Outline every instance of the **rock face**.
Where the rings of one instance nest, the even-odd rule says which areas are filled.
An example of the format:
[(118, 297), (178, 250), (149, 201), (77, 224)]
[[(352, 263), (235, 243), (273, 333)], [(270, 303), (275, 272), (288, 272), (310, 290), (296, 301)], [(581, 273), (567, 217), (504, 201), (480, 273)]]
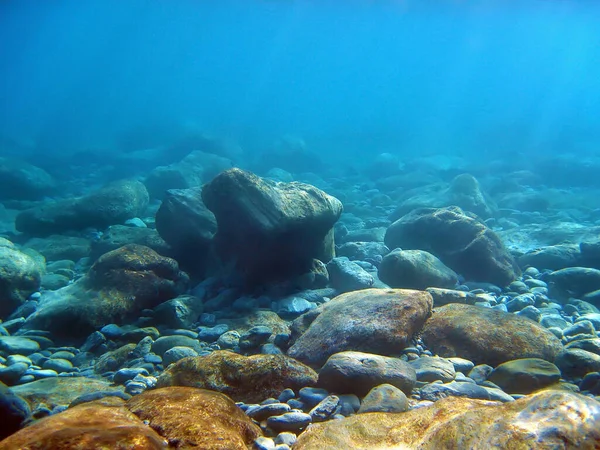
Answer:
[(384, 243), (390, 248), (417, 249), (424, 250), (433, 254), (449, 267), (469, 280), (493, 283), (503, 287), (516, 279), (520, 272), (516, 263), (507, 251), (499, 237), (482, 223), (466, 215), (459, 207), (439, 208), (441, 209), (426, 208), (418, 209), (400, 218), (387, 229)]
[(378, 274), (381, 281), (394, 288), (416, 289), (421, 290), (431, 287), (446, 288), (452, 288), (458, 283), (458, 277), (454, 271), (444, 265), (440, 260), (430, 253), (420, 250), (404, 250), (396, 249), (384, 257), (379, 268)]
[(301, 183), (279, 183), (271, 182), (239, 169), (230, 169), (220, 174), (203, 188), (202, 197), (205, 204), (215, 215), (218, 225), (218, 231), (215, 237), (218, 252), (224, 260), (235, 260), (238, 267), (252, 284), (304, 273), (309, 270), (313, 258), (326, 262), (332, 258), (334, 250), (332, 228), (342, 212), (341, 202), (313, 186)]
[(8, 199), (13, 200), (36, 200), (48, 195), (52, 195), (56, 188), (56, 184), (53, 178), (47, 172), (40, 168), (32, 165), (26, 162), (4, 157), (0, 157), (0, 183), (2, 187), (0, 191), (0, 199), (4, 200)]
[(377, 413), (356, 415), (343, 419), (313, 425), (299, 436), (293, 450), (325, 450), (352, 449), (363, 450), (401, 448), (438, 450), (447, 448), (466, 449), (487, 449), (496, 448), (552, 450), (557, 448), (566, 449), (593, 449), (600, 446), (600, 403), (590, 398), (563, 391), (546, 391), (516, 401), (502, 404), (494, 402), (451, 397), (441, 400), (430, 406), (413, 410), (400, 414)]
[(431, 351), (443, 357), (451, 357), (456, 356), (470, 360), (477, 364), (487, 364), (495, 366), (511, 360), (526, 358), (539, 358), (552, 362), (562, 350), (562, 344), (551, 332), (533, 321), (517, 315), (483, 307), (461, 304), (449, 304), (433, 310), (433, 315), (425, 324), (422, 333), (423, 340)]
[(223, 394), (206, 390), (187, 387), (169, 387), (145, 392), (128, 400), (127, 407), (142, 420), (148, 421), (148, 425), (168, 440), (170, 447), (183, 448), (194, 448), (210, 450), (246, 450), (262, 432), (242, 410), (238, 408), (232, 400)]
[(41, 329), (51, 331), (57, 336), (82, 337), (109, 323), (121, 323), (126, 319), (146, 308), (151, 308), (180, 294), (186, 287), (189, 280), (186, 274), (180, 271), (176, 261), (159, 255), (148, 247), (131, 244), (105, 254), (92, 266), (87, 275), (67, 287), (43, 294), (37, 311), (28, 317), (24, 327), (28, 329)]
[(338, 353), (331, 356), (319, 372), (318, 385), (337, 394), (351, 393), (360, 396), (364, 396), (373, 388), (382, 384), (389, 384), (409, 395), (417, 382), (416, 371), (407, 363), (398, 358), (393, 358), (360, 352), (348, 351)]
[(433, 300), (428, 292), (396, 289), (367, 289), (339, 295), (313, 312), (309, 312), (294, 321), (295, 328), (307, 327), (306, 331), (298, 337), (287, 353), (312, 367), (321, 367), (331, 355), (344, 351), (358, 351), (383, 355), (395, 354), (408, 345), (414, 334), (420, 331), (425, 321), (431, 314)]
[(284, 388), (291, 388), (295, 390), (308, 386), (314, 386), (317, 381), (317, 375), (312, 369), (292, 359), (282, 355), (268, 355), (258, 354), (247, 357), (227, 351), (215, 351), (206, 356), (185, 358), (171, 365), (159, 377), (157, 387), (178, 386), (185, 386), (212, 390), (220, 392), (232, 397), (235, 401), (258, 402), (270, 397), (277, 397)]
[(212, 212), (207, 209), (202, 200), (202, 187), (186, 189), (173, 189), (166, 192), (162, 203), (156, 214), (156, 228), (162, 238), (170, 245), (180, 261), (193, 260), (198, 263), (208, 251), (217, 230), (217, 222)]
[(230, 159), (215, 154), (207, 153), (200, 151), (192, 151), (182, 160), (167, 166), (160, 166), (154, 169), (148, 176), (144, 182), (152, 198), (162, 198), (167, 190), (174, 189), (186, 189), (199, 187), (208, 182), (221, 171), (231, 168), (234, 165)]
[(65, 199), (46, 203), (21, 212), (16, 218), (15, 226), (18, 231), (36, 236), (45, 236), (55, 233), (60, 233), (71, 230), (80, 230), (90, 227), (104, 229), (110, 225), (123, 223), (128, 219), (140, 216), (144, 213), (149, 201), (148, 194), (143, 184), (134, 180), (124, 180), (111, 183), (97, 191), (82, 197)]
[(123, 400), (113, 398), (108, 400), (86, 403), (36, 422), (0, 442), (0, 450), (29, 449), (49, 449), (58, 450), (95, 449), (108, 448), (150, 450), (166, 448), (166, 443), (164, 439), (123, 406)]
[(0, 237), (0, 318), (4, 318), (9, 315), (29, 297), (33, 293), (39, 289), (41, 281), (43, 269), (37, 261), (27, 254), (20, 251), (9, 241)]

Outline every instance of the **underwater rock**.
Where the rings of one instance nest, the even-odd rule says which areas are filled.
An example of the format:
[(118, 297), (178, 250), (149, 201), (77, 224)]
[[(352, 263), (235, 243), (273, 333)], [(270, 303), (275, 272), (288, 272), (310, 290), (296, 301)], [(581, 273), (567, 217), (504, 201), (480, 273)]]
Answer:
[(436, 357), (421, 356), (421, 357), (408, 363), (415, 369), (417, 380), (423, 382), (432, 382), (436, 381), (449, 382), (455, 379), (456, 375), (456, 370), (453, 363), (447, 359)]
[(318, 153), (309, 150), (304, 140), (298, 136), (286, 135), (276, 141), (271, 148), (259, 156), (257, 163), (259, 170), (265, 172), (272, 168), (280, 168), (292, 173), (313, 172), (323, 168), (323, 162)]
[(69, 260), (76, 261), (82, 258), (89, 256), (91, 249), (91, 245), (90, 240), (82, 237), (59, 235), (51, 235), (45, 238), (31, 238), (24, 244), (24, 248), (31, 248), (43, 255), (47, 261)]
[(39, 289), (44, 268), (37, 259), (19, 250), (9, 241), (0, 237), (0, 318), (5, 318), (10, 315), (13, 311), (26, 301), (28, 297)]
[(396, 387), (389, 384), (382, 384), (371, 389), (367, 395), (363, 399), (357, 413), (360, 414), (371, 412), (390, 412), (395, 413), (404, 412), (409, 409), (409, 404), (408, 399), (405, 393)]
[(558, 244), (560, 245), (547, 246), (528, 252), (518, 257), (517, 261), (522, 268), (530, 266), (540, 270), (546, 269), (555, 270), (563, 269), (569, 267), (578, 266), (582, 258), (581, 252), (579, 246), (575, 244)]
[(443, 399), (430, 406), (416, 409), (400, 414), (386, 413), (362, 414), (339, 420), (316, 424), (300, 435), (293, 449), (298, 450), (334, 450), (345, 449), (368, 450), (376, 448), (421, 448), (425, 449), (458, 448), (486, 449), (493, 448), (533, 448), (543, 450), (559, 448), (594, 448), (600, 445), (600, 403), (592, 399), (569, 392), (557, 391), (545, 391), (513, 402), (503, 403), (452, 397)]
[(370, 259), (374, 259), (384, 256), (390, 252), (389, 248), (380, 242), (347, 242), (336, 248), (336, 252), (337, 256), (347, 257), (352, 260), (360, 260), (364, 261)]
[(29, 449), (42, 449), (65, 450), (110, 448), (150, 450), (167, 448), (166, 441), (139, 418), (125, 408), (123, 400), (116, 397), (109, 398), (83, 404), (36, 422), (0, 442), (0, 450)]
[[(572, 297), (575, 298), (580, 298), (586, 294), (600, 289), (600, 270), (584, 267), (569, 267), (552, 272), (548, 275), (547, 280), (552, 295), (561, 300), (565, 301)], [(586, 298), (586, 300), (595, 305), (595, 302)], [(594, 306), (600, 306), (600, 302), (599, 304)]]
[(557, 366), (547, 361), (536, 358), (525, 358), (523, 359), (508, 361), (500, 365), (493, 370), (488, 378), (488, 380), (502, 388), (506, 392), (512, 394), (529, 394), (535, 391), (552, 385), (558, 382), (561, 377), (561, 372)]
[(383, 384), (389, 384), (409, 395), (415, 386), (417, 379), (416, 371), (406, 362), (398, 358), (393, 358), (374, 354), (352, 351), (345, 351), (331, 355), (319, 372), (318, 386), (339, 394), (355, 394), (359, 396), (363, 396), (376, 386)]
[(161, 237), (156, 230), (150, 228), (134, 227), (122, 225), (112, 225), (105, 230), (100, 238), (94, 241), (91, 245), (91, 255), (92, 259), (96, 259), (104, 254), (129, 244), (135, 244), (148, 247), (160, 254), (167, 256), (170, 252), (170, 248), (167, 244)]
[(487, 282), (502, 286), (508, 285), (520, 275), (520, 269), (497, 235), (482, 223), (466, 215), (459, 207), (450, 207), (437, 209), (425, 208), (416, 210), (400, 218), (388, 228), (385, 238), (385, 243), (389, 248), (418, 249), (427, 251), (433, 254), (449, 267), (469, 280)]
[(458, 281), (458, 277), (456, 273), (445, 265), (436, 257), (430, 253), (420, 250), (406, 250), (396, 249), (384, 257), (380, 265), (378, 273), (380, 280), (393, 288), (399, 288), (423, 290), (430, 287), (447, 288), (451, 288), (455, 287)]
[(452, 303), (469, 304), (474, 305), (479, 299), (476, 295), (470, 292), (461, 291), (452, 289), (432, 288), (428, 288), (425, 290), (431, 294), (434, 302), (434, 306), (437, 307)]
[(510, 402), (514, 401), (513, 397), (507, 394), (500, 389), (485, 386), (481, 386), (469, 380), (463, 381), (452, 381), (448, 383), (431, 383), (427, 384), (419, 390), (420, 399), (435, 402), (447, 397), (465, 397), (473, 399), (498, 401), (505, 402)]
[(375, 282), (375, 278), (359, 265), (345, 257), (335, 257), (327, 265), (327, 270), (329, 274), (331, 286), (339, 292), (345, 292), (371, 288)]
[(217, 229), (217, 221), (212, 212), (206, 208), (202, 199), (202, 187), (178, 190), (172, 189), (167, 191), (161, 204), (156, 214), (156, 228), (160, 235), (173, 249), (179, 260), (188, 260), (198, 266), (205, 258)]
[(493, 214), (493, 208), (490, 206), (491, 200), (487, 199), (481, 189), (479, 182), (473, 175), (465, 173), (457, 176), (452, 180), (446, 194), (448, 198), (448, 203), (444, 206), (456, 205), (462, 209), (473, 213), (482, 218), (490, 218)]
[(22, 212), (17, 215), (15, 225), (18, 231), (35, 236), (47, 236), (53, 234), (58, 234), (71, 230), (82, 230), (89, 227), (103, 229), (111, 225), (124, 223), (128, 219), (142, 215), (148, 205), (149, 199), (147, 190), (141, 182), (132, 179), (113, 182), (98, 190), (82, 197), (69, 198), (45, 203)]
[(102, 391), (103, 392), (115, 391), (122, 392), (123, 388), (119, 386), (114, 386), (105, 380), (83, 377), (53, 377), (39, 380), (16, 386), (11, 387), (12, 392), (25, 400), (30, 406), (33, 411), (43, 404), (52, 409), (57, 406), (70, 404), (77, 398), (89, 394)]
[(168, 387), (144, 392), (127, 401), (127, 408), (165, 438), (173, 447), (182, 448), (196, 448), (206, 450), (218, 450), (222, 449), (235, 450), (246, 450), (261, 433), (260, 428), (240, 409), (236, 405), (230, 398), (218, 392), (188, 387)]
[(246, 357), (229, 351), (214, 351), (209, 355), (183, 359), (169, 366), (159, 377), (157, 387), (178, 386), (185, 386), (212, 390), (224, 393), (235, 400), (249, 403), (260, 402), (269, 397), (277, 397), (283, 389), (290, 388), (295, 390), (307, 386), (314, 386), (317, 381), (317, 375), (312, 369), (293, 359), (282, 355), (265, 355), (259, 354)]
[(452, 357), (456, 356), (470, 360), (477, 364), (487, 364), (495, 366), (511, 360), (526, 358), (539, 358), (552, 362), (562, 350), (562, 344), (551, 332), (533, 321), (514, 314), (494, 309), (462, 304), (450, 304), (434, 309), (431, 317), (425, 324), (422, 331), (422, 338), (431, 351), (443, 357)]
[(600, 355), (580, 348), (567, 348), (558, 355), (555, 362), (564, 377), (582, 378), (587, 374), (593, 372), (600, 372)]
[(122, 323), (125, 319), (174, 297), (183, 292), (189, 280), (186, 274), (180, 270), (176, 261), (159, 255), (148, 247), (131, 244), (102, 255), (91, 268), (87, 275), (68, 286), (58, 290), (43, 293), (36, 312), (27, 318), (24, 328), (48, 330), (58, 337), (83, 337), (109, 323)]
[(313, 257), (327, 263), (334, 256), (333, 227), (342, 212), (342, 202), (313, 186), (301, 183), (274, 183), (239, 169), (230, 169), (220, 174), (203, 188), (202, 197), (205, 204), (216, 216), (218, 228), (215, 238), (218, 254), (226, 261), (234, 260), (251, 284), (284, 279), (289, 276), (302, 274), (309, 271)]
[(187, 328), (197, 321), (200, 316), (203, 312), (203, 304), (201, 299), (197, 297), (189, 295), (182, 295), (162, 303), (155, 308), (155, 317), (160, 323), (164, 324), (173, 329), (183, 328)]
[(144, 181), (146, 187), (151, 198), (162, 198), (167, 190), (176, 189), (184, 189), (200, 187), (204, 184), (208, 182), (218, 174), (223, 171), (232, 168), (233, 164), (231, 160), (227, 158), (213, 154), (200, 151), (193, 151), (180, 161), (166, 166), (160, 166), (151, 171)]
[(37, 200), (53, 194), (57, 187), (55, 180), (45, 170), (20, 160), (4, 157), (0, 157), (0, 185), (3, 187), (0, 190), (0, 200)]
[(29, 417), (31, 413), (30, 407), (23, 399), (16, 395), (2, 383), (0, 381), (0, 417), (2, 417), (2, 421), (0, 423), (0, 440), (4, 439), (17, 431), (24, 426), (25, 422)]
[(433, 301), (429, 293), (420, 291), (395, 289), (367, 289), (340, 295), (316, 309), (305, 314), (294, 321), (293, 327), (297, 330), (306, 329), (295, 341), (287, 354), (313, 367), (321, 367), (331, 355), (344, 351), (358, 351), (383, 355), (396, 354), (410, 344), (410, 339), (420, 331), (427, 318), (431, 315)]

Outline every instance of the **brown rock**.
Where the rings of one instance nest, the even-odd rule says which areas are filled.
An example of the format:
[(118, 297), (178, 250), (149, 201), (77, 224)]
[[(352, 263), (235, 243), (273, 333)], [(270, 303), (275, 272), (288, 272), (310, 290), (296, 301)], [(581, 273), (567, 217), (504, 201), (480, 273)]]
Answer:
[(284, 388), (298, 389), (308, 386), (314, 386), (317, 381), (317, 375), (312, 369), (293, 359), (282, 355), (269, 355), (259, 354), (246, 357), (238, 354), (226, 351), (216, 351), (206, 356), (185, 358), (169, 366), (167, 370), (161, 374), (158, 380), (157, 387), (177, 386), (184, 386), (214, 390), (226, 394), (236, 401), (253, 402), (259, 402), (269, 397), (277, 397)]
[(600, 447), (600, 403), (590, 398), (563, 391), (546, 391), (509, 403), (500, 403), (463, 398), (451, 397), (438, 401), (434, 405), (399, 414), (381, 413), (360, 414), (343, 419), (312, 425), (299, 436), (293, 450), (331, 450), (348, 449), (361, 450), (384, 449), (413, 449), (428, 450), (451, 449), (489, 449), (493, 448), (512, 449), (596, 449)]
[(422, 332), (423, 340), (431, 351), (443, 357), (452, 357), (456, 356), (470, 360), (477, 364), (487, 364), (496, 366), (507, 361), (525, 358), (539, 358), (552, 362), (562, 350), (562, 344), (551, 332), (533, 321), (517, 315), (483, 307), (459, 304), (450, 304), (434, 309), (432, 317), (426, 322)]
[(112, 399), (84, 404), (38, 421), (12, 435), (0, 442), (0, 450), (102, 450), (106, 449), (145, 450), (163, 449), (168, 448), (165, 440), (133, 414), (124, 407), (124, 402), (113, 397)]
[(148, 422), (151, 427), (168, 440), (170, 447), (175, 448), (194, 448), (206, 450), (246, 450), (261, 433), (260, 429), (252, 421), (231, 399), (220, 393), (206, 390), (187, 387), (169, 387), (145, 392), (130, 399), (127, 403), (127, 407), (141, 419)]
[(426, 319), (430, 316), (433, 302), (430, 294), (422, 291), (395, 289), (366, 289), (339, 295), (321, 307), (318, 314), (312, 310), (294, 321), (293, 329), (302, 330), (307, 326), (306, 316), (313, 319), (307, 329), (294, 343), (288, 352), (289, 356), (297, 359), (313, 367), (321, 367), (331, 355), (344, 351), (358, 351), (388, 356), (396, 354), (408, 345), (412, 336), (420, 331)]

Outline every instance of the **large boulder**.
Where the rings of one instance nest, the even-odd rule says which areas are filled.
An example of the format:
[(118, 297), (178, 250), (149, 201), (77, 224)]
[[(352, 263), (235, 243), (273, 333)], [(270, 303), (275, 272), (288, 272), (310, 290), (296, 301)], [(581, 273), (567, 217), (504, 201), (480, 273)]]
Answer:
[(45, 171), (24, 161), (4, 157), (0, 157), (0, 185), (3, 187), (0, 190), (0, 200), (37, 200), (53, 194), (57, 186), (55, 180)]
[(394, 288), (400, 288), (424, 290), (429, 287), (448, 288), (455, 287), (458, 281), (458, 277), (456, 273), (445, 265), (436, 257), (430, 253), (420, 250), (406, 250), (396, 249), (384, 257), (379, 267), (378, 275), (381, 281)]
[(113, 397), (102, 400), (83, 404), (36, 422), (12, 435), (0, 442), (0, 450), (29, 449), (44, 449), (63, 450), (88, 449), (92, 450), (105, 448), (122, 449), (159, 450), (167, 447), (164, 439), (156, 432), (135, 415), (124, 407), (123, 400)]
[(174, 189), (186, 189), (201, 186), (222, 171), (230, 168), (234, 165), (230, 159), (214, 154), (208, 153), (201, 151), (193, 151), (180, 161), (166, 166), (160, 166), (154, 169), (147, 177), (144, 182), (151, 198), (162, 198), (167, 190)]
[(237, 401), (250, 402), (260, 402), (269, 397), (276, 397), (286, 388), (298, 390), (304, 387), (313, 386), (317, 383), (317, 375), (312, 369), (293, 359), (283, 355), (271, 355), (261, 354), (246, 356), (227, 351), (215, 351), (206, 356), (192, 357), (185, 358), (170, 365), (159, 377), (157, 387), (178, 386), (184, 386), (214, 390), (225, 394)]
[(172, 189), (167, 191), (161, 205), (156, 214), (156, 228), (160, 235), (172, 248), (179, 260), (192, 259), (197, 262), (207, 253), (217, 230), (217, 222), (212, 212), (206, 208), (202, 200), (202, 187), (185, 189)]
[(260, 283), (307, 272), (310, 268), (313, 258), (326, 262), (334, 256), (333, 226), (341, 215), (342, 205), (340, 201), (311, 185), (294, 182), (288, 183), (272, 182), (240, 169), (230, 169), (220, 174), (203, 188), (202, 197), (205, 204), (215, 215), (218, 229), (215, 239), (218, 252), (223, 259), (236, 261), (237, 266), (250, 283)]
[(471, 305), (452, 303), (433, 310), (432, 316), (425, 324), (422, 331), (422, 338), (430, 350), (443, 357), (459, 357), (467, 359), (477, 364), (487, 364), (495, 366), (511, 360), (526, 358), (538, 358), (553, 362), (563, 347), (559, 339), (551, 332), (537, 323), (524, 317), (494, 309)]
[(39, 289), (44, 268), (36, 259), (25, 253), (19, 250), (9, 241), (0, 237), (0, 318), (4, 318), (9, 315), (19, 306), (33, 293)]
[(220, 393), (207, 390), (188, 387), (168, 387), (147, 391), (134, 397), (127, 401), (127, 408), (165, 438), (177, 448), (193, 448), (211, 450), (246, 450), (261, 433), (260, 428), (228, 397)]
[(95, 330), (109, 323), (119, 324), (140, 313), (143, 309), (152, 308), (165, 301), (175, 297), (184, 291), (189, 280), (186, 274), (180, 270), (176, 261), (159, 255), (148, 247), (132, 244), (102, 255), (90, 269), (87, 275), (70, 285), (55, 291), (44, 292), (40, 300), (38, 310), (28, 318), (23, 328), (48, 330), (58, 337), (83, 337)]
[(81, 197), (63, 199), (57, 201), (47, 202), (21, 212), (16, 219), (16, 230), (35, 236), (47, 236), (55, 233), (59, 234), (69, 230), (80, 230), (90, 227), (102, 229), (115, 224), (120, 224), (129, 219), (142, 215), (148, 205), (149, 199), (147, 190), (141, 182), (133, 180), (124, 180), (111, 183), (97, 191)]
[(558, 449), (592, 449), (600, 447), (600, 402), (568, 391), (546, 391), (512, 402), (502, 403), (453, 397), (443, 399), (428, 407), (418, 408), (401, 414), (387, 413), (360, 414), (346, 418), (313, 425), (300, 435), (293, 450), (327, 450), (350, 449), (360, 450), (383, 449), (485, 449), (498, 448), (551, 450)]
[(428, 208), (418, 209), (400, 218), (387, 229), (385, 243), (389, 248), (416, 249), (425, 250), (440, 258), (443, 263), (469, 280), (487, 282), (502, 286), (506, 286), (516, 279), (520, 273), (520, 269), (499, 238), (493, 231), (477, 220), (467, 215), (458, 206), (438, 209)]
[(340, 295), (313, 311), (306, 313), (294, 321), (294, 328), (304, 327), (305, 331), (298, 337), (288, 351), (289, 355), (313, 367), (321, 367), (331, 355), (345, 351), (358, 351), (383, 355), (394, 355), (410, 344), (412, 337), (420, 331), (427, 318), (431, 315), (433, 300), (429, 293), (420, 291), (393, 289), (367, 289)]

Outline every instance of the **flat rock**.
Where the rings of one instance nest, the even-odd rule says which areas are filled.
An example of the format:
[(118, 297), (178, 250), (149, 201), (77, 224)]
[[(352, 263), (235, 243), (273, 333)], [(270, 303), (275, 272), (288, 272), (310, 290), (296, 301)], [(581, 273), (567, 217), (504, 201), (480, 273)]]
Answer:
[(431, 318), (426, 322), (422, 332), (423, 340), (431, 351), (443, 357), (459, 357), (467, 359), (477, 364), (486, 364), (496, 366), (507, 361), (524, 358), (539, 358), (552, 362), (562, 350), (562, 344), (551, 332), (527, 318), (493, 309), (476, 306), (456, 304), (450, 304), (435, 309)]
[(600, 403), (592, 399), (572, 393), (561, 391), (546, 391), (509, 403), (501, 403), (452, 397), (441, 400), (430, 406), (416, 409), (401, 414), (385, 413), (361, 414), (342, 419), (313, 425), (299, 436), (293, 450), (329, 450), (350, 449), (363, 450), (400, 448), (423, 449), (462, 448), (469, 449), (512, 448), (551, 450), (558, 448), (591, 449), (600, 446)]
[(237, 401), (243, 401), (248, 403), (260, 402), (269, 397), (276, 397), (286, 388), (297, 390), (306, 386), (314, 386), (317, 381), (317, 375), (313, 370), (301, 363), (283, 355), (265, 355), (259, 354), (246, 357), (229, 351), (214, 351), (209, 355), (183, 359), (169, 366), (159, 377), (157, 387), (178, 386), (186, 386), (212, 390), (224, 393)]
[(410, 343), (410, 339), (420, 331), (425, 321), (430, 315), (433, 302), (430, 293), (419, 291), (395, 289), (367, 289), (340, 295), (318, 308), (315, 312), (308, 312), (294, 321), (293, 328), (306, 329), (295, 341), (288, 352), (289, 355), (313, 367), (321, 367), (331, 355), (344, 351), (357, 351), (385, 355), (397, 354)]

